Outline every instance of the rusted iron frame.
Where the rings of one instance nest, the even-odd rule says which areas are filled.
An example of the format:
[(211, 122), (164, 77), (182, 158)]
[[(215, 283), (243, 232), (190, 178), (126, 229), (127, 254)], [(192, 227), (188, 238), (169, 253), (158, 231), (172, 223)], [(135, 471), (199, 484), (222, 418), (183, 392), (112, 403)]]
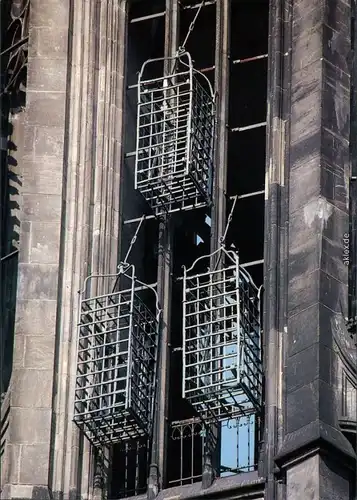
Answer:
[(241, 59), (237, 59), (232, 61), (233, 66), (234, 65), (238, 64), (242, 64), (259, 60), (266, 59), (268, 58), (268, 54), (261, 54), (259, 55), (247, 58)]
[[(196, 3), (192, 5), (183, 5), (180, 1), (180, 5), (182, 9), (183, 10), (187, 10), (196, 9), (200, 8), (201, 2)], [(204, 6), (206, 6), (213, 5), (217, 3), (216, 0), (206, 0)]]
[[(5, 87), (1, 92), (0, 95), (7, 93), (13, 88), (15, 89), (17, 79), (23, 69), (27, 64), (27, 55), (28, 29), (28, 24), (30, 4), (30, 0), (24, 0), (24, 2), (19, 4), (20, 10), (17, 14), (12, 9), (16, 7), (14, 1), (11, 10), (11, 20), (7, 28), (7, 31), (10, 35), (12, 29), (12, 41), (10, 46), (2, 50), (0, 56), (8, 55), (5, 71), (10, 77)], [(20, 40), (15, 41), (19, 33), (20, 31)]]
[(0, 57), (3, 56), (9, 52), (20, 47), (29, 41), (29, 36), (26, 36), (20, 40), (4, 50), (0, 53)]

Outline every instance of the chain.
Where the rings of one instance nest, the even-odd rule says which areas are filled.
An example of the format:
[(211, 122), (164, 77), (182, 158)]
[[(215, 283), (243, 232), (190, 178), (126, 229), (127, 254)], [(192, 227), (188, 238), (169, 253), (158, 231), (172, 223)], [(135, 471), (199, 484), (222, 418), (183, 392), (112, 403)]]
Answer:
[(219, 241), (220, 241), (221, 246), (225, 246), (225, 242), (229, 227), (233, 217), (233, 213), (237, 202), (238, 197), (237, 194), (234, 198), (233, 204), (229, 215), (227, 221), (226, 227), (223, 235), (221, 236)]
[(132, 249), (137, 239), (138, 234), (142, 224), (145, 218), (145, 215), (143, 215), (140, 220), (137, 227), (134, 235), (131, 240), (127, 253), (125, 257), (124, 261), (121, 261), (118, 267), (119, 271), (114, 284), (113, 287), (113, 293), (115, 292), (117, 285), (119, 281), (119, 275), (123, 273), (129, 266), (127, 262)]
[(138, 234), (142, 224), (145, 218), (145, 215), (143, 215), (140, 220), (138, 224), (137, 228), (133, 237), (131, 240), (127, 253), (123, 262), (121, 263), (124, 265), (126, 265), (133, 246), (135, 243), (137, 239)]
[(198, 8), (196, 14), (194, 18), (190, 24), (188, 31), (184, 40), (182, 44), (179, 48), (179, 51), (177, 52), (181, 53), (185, 51), (185, 47), (189, 37), (194, 28), (196, 21), (204, 5), (206, 0), (202, 0), (202, 2)]

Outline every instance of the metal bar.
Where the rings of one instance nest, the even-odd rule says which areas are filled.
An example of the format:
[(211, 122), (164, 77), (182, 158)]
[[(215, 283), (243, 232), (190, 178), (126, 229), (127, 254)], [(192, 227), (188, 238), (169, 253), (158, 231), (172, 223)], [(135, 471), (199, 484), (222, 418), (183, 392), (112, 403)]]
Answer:
[(225, 240), (229, 229), (230, 223), (231, 223), (234, 211), (237, 201), (238, 197), (236, 196), (234, 197), (233, 198), (233, 203), (227, 220), (225, 229), (223, 234), (220, 238), (220, 242), (222, 246), (223, 245), (225, 244)]
[(201, 11), (205, 4), (205, 0), (203, 0), (198, 4), (197, 9), (197, 11), (194, 18), (190, 24), (188, 31), (184, 40), (181, 46), (182, 51), (184, 49), (187, 42), (191, 33), (193, 30), (196, 22)]
[(215, 67), (217, 66), (214, 65), (210, 67), (208, 67), (201, 69), (197, 70), (201, 73), (204, 73), (209, 72), (215, 70)]
[(232, 61), (232, 64), (241, 64), (254, 61), (268, 58), (268, 54), (262, 54), (257, 56), (241, 59), (237, 59)]
[(1, 262), (2, 262), (14, 256), (19, 253), (19, 249), (17, 249), (12, 252), (0, 258)]
[(242, 195), (232, 196), (229, 197), (230, 200), (234, 200), (236, 197), (239, 201), (239, 199), (242, 199), (255, 196), (261, 195), (265, 193), (265, 190), (260, 190), (255, 192), (247, 193)]
[(129, 247), (123, 262), (123, 264), (126, 264), (130, 254), (133, 246), (135, 243), (137, 239), (138, 234), (142, 224), (145, 219), (145, 215), (143, 215), (140, 219), (140, 220), (135, 233), (129, 245)]
[(241, 127), (235, 127), (230, 129), (231, 132), (242, 132), (248, 130), (257, 129), (255, 128), (265, 127), (267, 124), (267, 122), (260, 122), (258, 123)]
[(197, 475), (190, 477), (182, 478), (174, 480), (169, 481), (169, 484), (172, 485), (176, 484), (177, 485), (181, 486), (185, 484), (193, 484), (194, 480), (193, 482), (194, 479), (198, 479), (202, 477), (202, 474), (198, 475)]
[(9, 47), (0, 53), (0, 57), (11, 51), (20, 47), (25, 44), (29, 40), (29, 36), (27, 36), (25, 37)]
[[(201, 2), (198, 3), (193, 5), (183, 5), (180, 7), (184, 10), (198, 9), (201, 5)], [(216, 4), (216, 0), (206, 0), (203, 6), (204, 7), (211, 5), (212, 5)]]
[(156, 18), (160, 17), (164, 17), (166, 12), (165, 11), (149, 15), (136, 18), (131, 19), (130, 22), (131, 23), (135, 23), (139, 22)]
[(262, 264), (264, 263), (264, 259), (260, 259), (262, 260), (258, 260), (249, 262), (242, 264), (240, 264), (240, 267), (245, 268), (250, 267), (256, 265)]
[[(207, 207), (205, 202), (201, 202), (201, 203), (187, 205), (187, 206), (174, 209), (171, 210), (171, 213), (175, 213), (175, 212), (192, 210), (194, 208), (203, 208)], [(139, 222), (141, 218), (137, 218), (135, 219), (131, 219), (124, 221), (124, 224), (129, 224), (137, 222)], [(159, 217), (155, 215), (149, 215), (145, 216), (145, 220), (152, 219), (159, 219)], [(176, 280), (180, 280), (180, 278), (176, 278)]]

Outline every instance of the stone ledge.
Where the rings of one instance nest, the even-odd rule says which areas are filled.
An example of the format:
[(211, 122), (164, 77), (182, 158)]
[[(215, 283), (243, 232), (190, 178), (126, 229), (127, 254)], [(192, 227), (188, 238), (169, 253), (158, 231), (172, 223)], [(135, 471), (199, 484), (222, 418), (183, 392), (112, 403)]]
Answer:
[(5, 484), (1, 492), (1, 499), (4, 500), (51, 500), (52, 496), (50, 491), (47, 486), (18, 485), (19, 484)]
[(275, 457), (276, 464), (281, 468), (285, 467), (287, 462), (297, 461), (303, 455), (314, 450), (320, 450), (330, 455), (332, 451), (335, 461), (344, 462), (346, 466), (354, 470), (356, 462), (356, 455), (351, 445), (346, 437), (339, 430), (332, 427), (323, 422), (317, 420), (290, 434), (286, 435), (282, 446)]

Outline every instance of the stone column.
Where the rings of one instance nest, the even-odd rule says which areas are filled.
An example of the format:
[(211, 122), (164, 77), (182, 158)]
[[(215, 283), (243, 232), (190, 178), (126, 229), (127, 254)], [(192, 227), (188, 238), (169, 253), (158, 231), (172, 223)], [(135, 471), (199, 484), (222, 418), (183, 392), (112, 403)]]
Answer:
[(67, 136), (65, 161), (67, 170), (65, 203), (66, 213), (62, 243), (63, 255), (61, 280), (58, 291), (61, 306), (58, 312), (59, 335), (56, 350), (56, 368), (53, 431), (53, 462), (49, 478), (54, 498), (79, 498), (99, 494), (93, 490), (94, 453), (90, 445), (73, 423), (74, 396), (76, 372), (76, 351), (78, 311), (78, 290), (82, 288), (85, 278), (92, 273), (115, 273), (118, 258), (120, 179), (122, 125), (121, 116), (123, 103), (125, 24), (126, 26), (125, 2), (114, 0), (73, 0), (73, 16), (71, 20)]
[(2, 493), (5, 498), (43, 498), (48, 497), (53, 387), (53, 374), (56, 333), (57, 292), (60, 270), (60, 248), (64, 192), (63, 183), (65, 178), (64, 155), (68, 52), (67, 46), (70, 4), (69, 0), (60, 1), (54, 0), (31, 0), (30, 20), (27, 103), (25, 116), (23, 157), (20, 161), (23, 174), (21, 196), (20, 246), (13, 372), (11, 384), (10, 405), (9, 445), (13, 450), (8, 481)]
[[(284, 436), (276, 461), (286, 471), (287, 485), (287, 498), (291, 500), (303, 498), (349, 498), (353, 481), (347, 466), (353, 466), (354, 454), (351, 446), (342, 433), (339, 426), (338, 383), (337, 373), (338, 357), (335, 347), (335, 337), (349, 337), (343, 322), (347, 312), (347, 269), (343, 261), (343, 238), (349, 227), (348, 202), (350, 111), (350, 74), (349, 59), (351, 47), (350, 31), (351, 13), (349, 0), (293, 0), (292, 4), (291, 87), (290, 140), (289, 152), (290, 168), (289, 179), (288, 292), (286, 340), (284, 376), (285, 387)], [(346, 472), (340, 469), (342, 463)]]

